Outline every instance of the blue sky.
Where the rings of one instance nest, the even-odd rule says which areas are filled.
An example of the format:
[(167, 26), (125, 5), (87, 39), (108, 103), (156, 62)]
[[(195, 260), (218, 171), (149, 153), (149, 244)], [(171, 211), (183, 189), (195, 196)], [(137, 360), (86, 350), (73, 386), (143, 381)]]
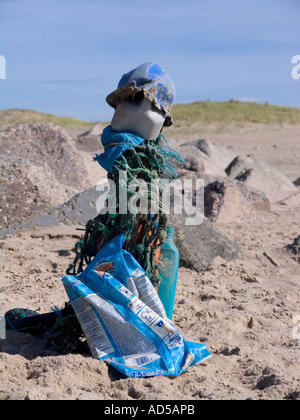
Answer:
[(117, 85), (122, 74), (144, 62), (151, 61), (160, 64), (174, 81), (176, 88), (176, 103), (187, 103), (199, 100), (225, 101), (235, 99), (289, 106), (300, 107), (300, 79), (295, 80), (291, 77), (292, 57), (300, 54), (300, 0), (77, 0), (0, 0), (0, 54), (6, 58), (6, 80), (0, 80), (0, 109), (16, 108), (31, 109), (93, 121), (109, 121), (114, 112), (106, 103), (105, 98)]

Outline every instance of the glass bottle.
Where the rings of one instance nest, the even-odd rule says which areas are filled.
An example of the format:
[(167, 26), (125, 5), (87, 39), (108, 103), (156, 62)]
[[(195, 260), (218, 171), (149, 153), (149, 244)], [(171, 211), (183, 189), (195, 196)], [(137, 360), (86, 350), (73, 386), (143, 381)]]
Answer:
[(172, 319), (175, 298), (179, 264), (179, 252), (173, 241), (174, 229), (173, 227), (167, 227), (167, 237), (165, 243), (161, 247), (161, 263), (159, 266), (159, 273), (161, 280), (161, 282), (158, 288), (158, 294), (165, 308), (168, 319)]

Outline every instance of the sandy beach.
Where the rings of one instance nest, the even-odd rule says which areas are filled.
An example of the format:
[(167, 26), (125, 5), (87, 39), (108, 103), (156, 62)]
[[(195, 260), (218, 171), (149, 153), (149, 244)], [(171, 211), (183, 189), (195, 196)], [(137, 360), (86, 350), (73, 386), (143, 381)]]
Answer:
[[(278, 199), (271, 199), (269, 210), (257, 210), (246, 217), (234, 217), (235, 208), (226, 223), (221, 220), (213, 222), (219, 231), (238, 243), (243, 253), (243, 258), (227, 261), (220, 257), (215, 258), (207, 269), (200, 272), (181, 266), (179, 273), (173, 320), (174, 324), (187, 340), (204, 343), (213, 356), (203, 365), (196, 365), (177, 378), (153, 377), (138, 379), (125, 379), (105, 363), (94, 359), (88, 354), (60, 354), (46, 348), (44, 339), (7, 331), (5, 340), (0, 340), (0, 400), (81, 400), (85, 399), (112, 400), (242, 400), (277, 399), (300, 400), (300, 256), (282, 249), (300, 235), (300, 186), (293, 191), (278, 191)], [(61, 225), (57, 226), (33, 227), (0, 238), (0, 268), (1, 316), (10, 309), (19, 307), (48, 312), (53, 305), (61, 307), (68, 300), (61, 279), (74, 257), (74, 244), (82, 236), (75, 226)], [(293, 182), (300, 176), (299, 158), (300, 154), (299, 125), (278, 125), (248, 124), (242, 127), (195, 129), (193, 134), (184, 136), (174, 133), (173, 140), (175, 146), (203, 138), (218, 146), (223, 146), (236, 155), (251, 155), (271, 166)], [(91, 159), (92, 153), (77, 149), (87, 174), (86, 189), (94, 184), (106, 173)], [(71, 197), (74, 190), (62, 193), (61, 202)]]

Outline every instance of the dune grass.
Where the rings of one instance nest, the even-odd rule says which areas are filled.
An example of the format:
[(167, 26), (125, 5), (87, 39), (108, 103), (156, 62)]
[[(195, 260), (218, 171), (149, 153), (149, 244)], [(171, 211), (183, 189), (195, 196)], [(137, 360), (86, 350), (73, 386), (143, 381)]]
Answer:
[(67, 129), (87, 129), (96, 124), (96, 123), (81, 120), (69, 117), (58, 116), (53, 114), (47, 114), (32, 110), (12, 109), (0, 111), (0, 128), (4, 128), (12, 125), (20, 123), (39, 122), (46, 122), (51, 123), (62, 126)]
[(173, 111), (174, 122), (190, 122), (188, 123), (200, 122), (208, 124), (216, 122), (229, 122), (244, 123), (248, 122), (255, 123), (291, 123), (300, 123), (300, 109), (295, 108), (278, 106), (267, 104), (249, 103), (232, 100), (227, 102), (214, 102), (208, 101), (196, 102), (189, 104), (178, 104), (174, 106)]
[[(254, 103), (243, 102), (232, 100), (227, 102), (218, 102), (204, 101), (187, 104), (178, 104), (173, 107), (174, 128), (178, 127), (182, 124), (187, 124), (200, 123), (204, 125), (208, 125), (214, 123), (235, 123), (240, 124), (249, 123), (280, 124), (285, 123), (296, 124), (300, 124), (300, 109), (296, 108)], [(67, 129), (88, 129), (97, 123), (84, 121), (68, 117), (63, 117), (52, 114), (47, 114), (31, 110), (11, 109), (0, 111), (0, 128), (4, 128), (17, 123), (34, 122), (40, 121), (53, 123), (61, 126)]]

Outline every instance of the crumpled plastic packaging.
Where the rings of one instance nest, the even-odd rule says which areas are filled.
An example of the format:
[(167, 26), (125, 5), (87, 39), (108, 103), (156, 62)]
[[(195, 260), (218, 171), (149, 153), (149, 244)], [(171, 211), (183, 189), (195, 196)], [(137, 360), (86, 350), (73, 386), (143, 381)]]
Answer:
[(212, 356), (204, 344), (187, 341), (166, 316), (165, 310), (153, 285), (141, 267), (131, 254), (122, 249), (125, 235), (121, 234), (104, 246), (82, 273), (76, 276), (68, 275), (61, 278), (81, 326), (93, 357), (108, 363), (126, 377), (167, 376), (178, 376), (192, 366), (203, 362)]

